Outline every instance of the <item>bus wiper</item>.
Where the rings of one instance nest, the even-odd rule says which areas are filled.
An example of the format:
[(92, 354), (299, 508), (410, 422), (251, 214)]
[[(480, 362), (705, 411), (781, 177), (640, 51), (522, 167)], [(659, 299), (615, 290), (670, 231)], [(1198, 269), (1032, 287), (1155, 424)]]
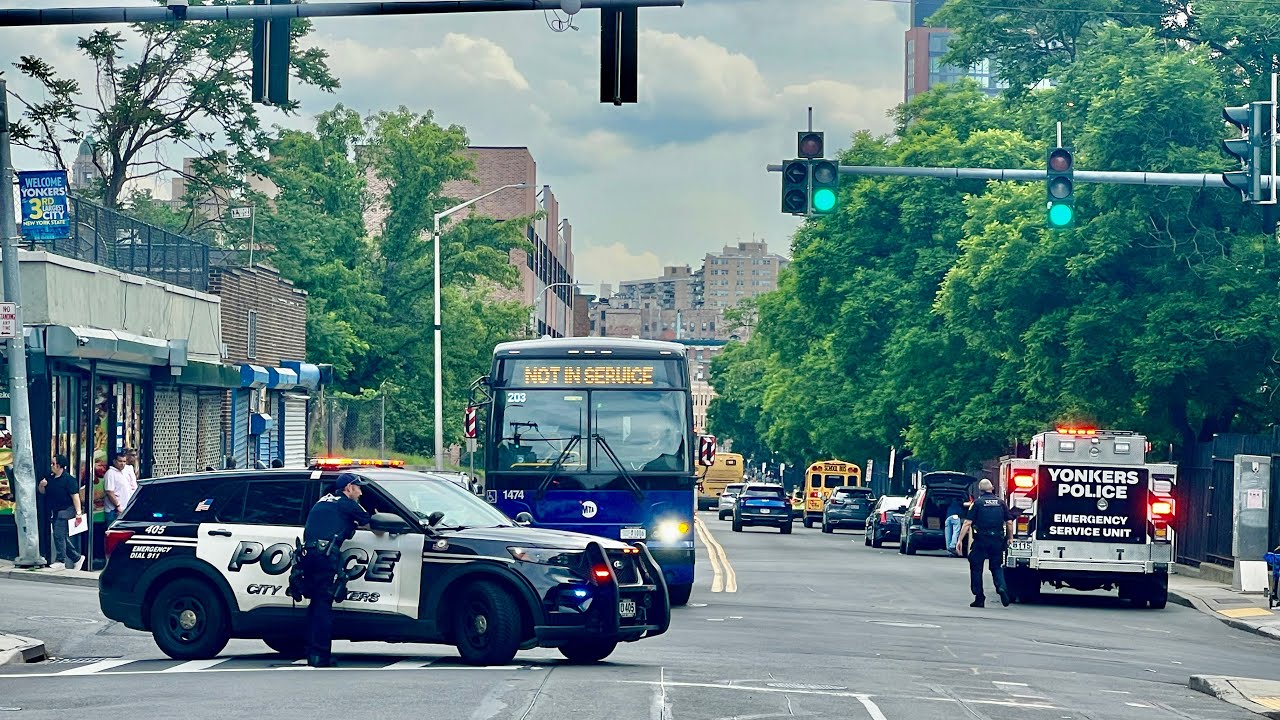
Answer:
[(644, 497), (644, 493), (642, 489), (628, 472), (623, 464), (618, 458), (603, 436), (595, 434), (591, 437), (597, 441), (610, 459), (620, 472), (623, 478), (631, 488), (632, 491), (638, 501), (643, 501)]
[(582, 439), (581, 435), (575, 434), (570, 439), (552, 465), (535, 490), (535, 499), (541, 500), (545, 494), (546, 488), (569, 455), (573, 449)]

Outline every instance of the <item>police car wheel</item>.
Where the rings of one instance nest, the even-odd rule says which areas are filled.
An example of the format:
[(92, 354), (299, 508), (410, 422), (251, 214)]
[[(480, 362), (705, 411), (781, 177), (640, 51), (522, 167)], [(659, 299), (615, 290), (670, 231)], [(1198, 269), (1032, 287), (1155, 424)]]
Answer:
[(209, 659), (217, 656), (230, 640), (226, 611), (221, 600), (210, 585), (202, 581), (184, 578), (169, 584), (160, 591), (151, 606), (150, 617), (153, 637), (160, 650), (173, 659)]
[(307, 653), (307, 647), (305, 639), (298, 637), (269, 637), (263, 639), (264, 643), (279, 654), (290, 659), (295, 659), (306, 657)]
[(559, 652), (569, 661), (573, 663), (591, 663), (600, 661), (609, 656), (617, 646), (617, 640), (605, 640), (594, 638), (576, 640), (558, 648)]
[(515, 602), (506, 591), (490, 582), (480, 581), (467, 586), (459, 595), (453, 620), (453, 629), (455, 644), (464, 662), (475, 665), (498, 665), (510, 662), (517, 652), (521, 639), (521, 613)]

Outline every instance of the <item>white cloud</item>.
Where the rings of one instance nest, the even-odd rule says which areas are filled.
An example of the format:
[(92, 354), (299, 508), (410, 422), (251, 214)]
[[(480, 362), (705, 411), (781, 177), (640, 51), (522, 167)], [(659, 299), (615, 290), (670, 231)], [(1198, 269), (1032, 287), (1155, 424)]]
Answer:
[(611, 283), (613, 291), (618, 289), (618, 281), (660, 276), (663, 262), (656, 253), (649, 251), (636, 252), (619, 241), (606, 244), (583, 244), (575, 241), (574, 255), (575, 273), (585, 283), (591, 283), (584, 291), (593, 294), (600, 292), (599, 283)]

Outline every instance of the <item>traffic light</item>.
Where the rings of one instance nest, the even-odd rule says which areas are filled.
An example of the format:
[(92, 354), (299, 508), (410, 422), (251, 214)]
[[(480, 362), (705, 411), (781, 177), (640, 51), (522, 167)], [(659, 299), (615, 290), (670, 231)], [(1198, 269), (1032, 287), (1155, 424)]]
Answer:
[[(269, 20), (254, 20), (251, 54), (252, 76), (252, 89), (251, 102), (279, 106), (289, 104), (288, 85), (290, 58), (290, 21), (287, 17)], [(255, 5), (292, 5), (292, 0), (254, 0)]]
[(813, 131), (802, 131), (798, 133), (797, 148), (797, 153), (799, 157), (809, 159), (821, 158), (824, 157), (824, 133)]
[(810, 196), (809, 206), (812, 213), (824, 215), (833, 212), (837, 204), (839, 179), (839, 167), (836, 162), (824, 160), (813, 162), (811, 169), (812, 186)]
[(782, 205), (782, 212), (796, 215), (804, 215), (808, 213), (810, 164), (807, 160), (793, 160), (786, 163), (783, 168)]
[(1262, 160), (1264, 148), (1268, 144), (1272, 120), (1272, 104), (1268, 102), (1253, 102), (1248, 105), (1223, 108), (1223, 117), (1241, 131), (1241, 137), (1222, 141), (1227, 153), (1237, 158), (1242, 164), (1242, 170), (1222, 173), (1224, 183), (1240, 191), (1245, 202), (1256, 203), (1269, 199), (1269, 193), (1264, 193)]
[(1073, 183), (1074, 161), (1072, 149), (1063, 147), (1056, 147), (1049, 151), (1047, 158), (1047, 219), (1050, 229), (1060, 229), (1070, 227), (1074, 219), (1074, 190)]

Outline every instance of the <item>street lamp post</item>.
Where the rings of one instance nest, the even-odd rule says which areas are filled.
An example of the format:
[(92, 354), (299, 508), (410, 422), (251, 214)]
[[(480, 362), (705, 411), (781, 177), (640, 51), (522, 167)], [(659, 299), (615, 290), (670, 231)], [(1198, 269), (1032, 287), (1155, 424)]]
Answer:
[[(547, 306), (546, 293), (550, 290), (557, 287), (581, 287), (585, 283), (569, 282), (558, 282), (546, 285), (539, 297), (544, 306), (543, 310), (544, 324), (549, 326), (549, 310)], [(566, 318), (566, 329), (569, 331), (565, 333), (566, 338), (571, 336), (570, 318)]]
[(441, 287), (440, 238), (440, 224), (442, 219), (496, 193), (509, 189), (526, 189), (529, 183), (516, 183), (500, 187), (434, 215), (433, 239), (434, 289), (434, 433), (435, 470), (443, 470), (443, 423), (442, 400), (442, 358)]

